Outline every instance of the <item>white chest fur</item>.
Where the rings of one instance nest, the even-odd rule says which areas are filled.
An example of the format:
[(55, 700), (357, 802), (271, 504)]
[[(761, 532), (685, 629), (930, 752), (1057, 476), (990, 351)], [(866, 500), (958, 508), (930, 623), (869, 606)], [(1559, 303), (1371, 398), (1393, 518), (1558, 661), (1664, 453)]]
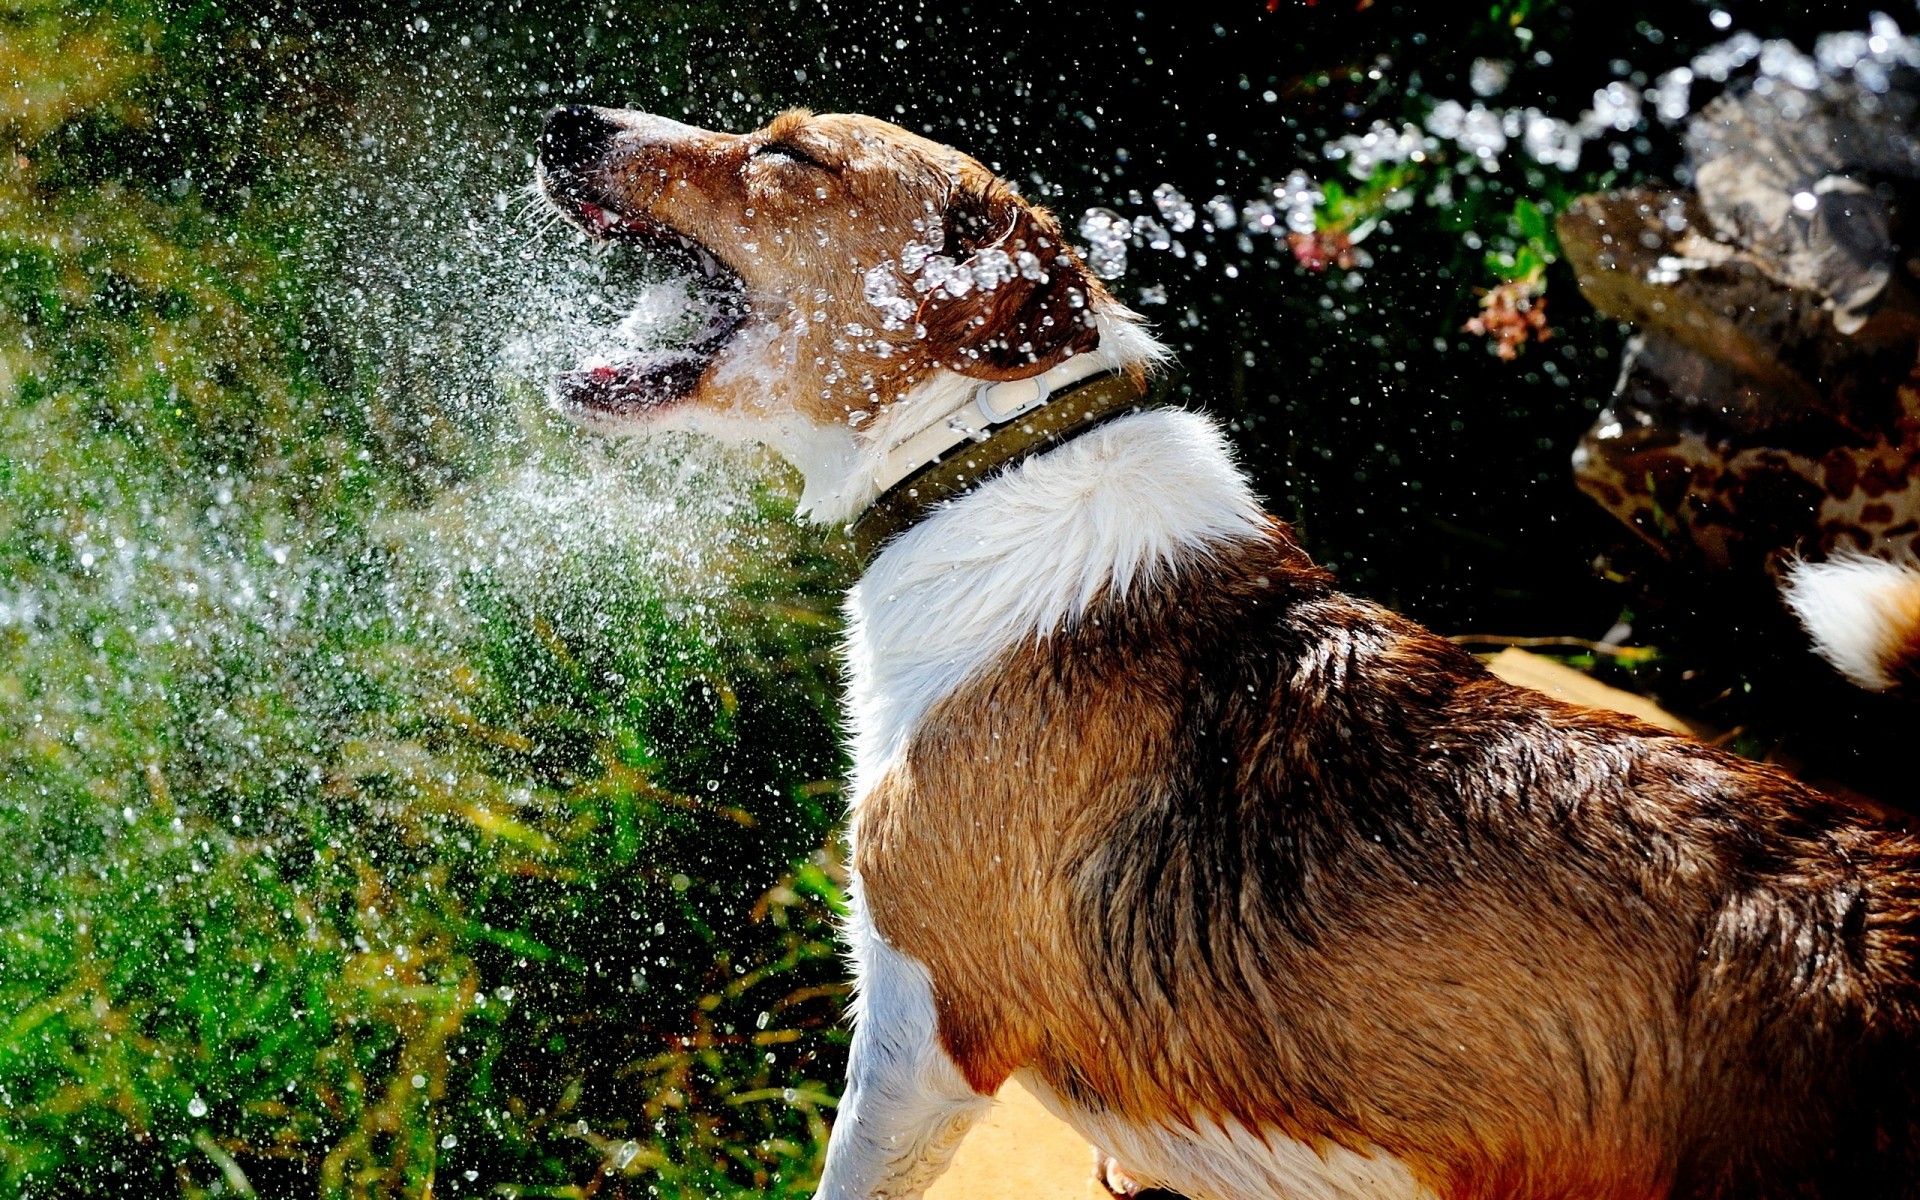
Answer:
[(1108, 591), (1121, 595), (1152, 584), (1170, 565), (1233, 540), (1259, 536), (1266, 521), (1219, 428), (1207, 417), (1182, 411), (1152, 411), (1115, 420), (1051, 452), (1026, 461), (908, 531), (888, 546), (847, 598), (849, 690), (855, 804), (901, 750), (912, 728), (935, 702), (1006, 650), (1049, 635)]
[(1195, 1126), (1142, 1126), (1068, 1106), (1035, 1077), (1022, 1072), (1022, 1081), (1057, 1115), (1121, 1163), (1135, 1177), (1200, 1200), (1270, 1200), (1273, 1196), (1299, 1200), (1434, 1200), (1434, 1193), (1419, 1182), (1404, 1163), (1377, 1149), (1368, 1155), (1336, 1145), (1321, 1149), (1271, 1133), (1259, 1136), (1237, 1123), (1198, 1122)]

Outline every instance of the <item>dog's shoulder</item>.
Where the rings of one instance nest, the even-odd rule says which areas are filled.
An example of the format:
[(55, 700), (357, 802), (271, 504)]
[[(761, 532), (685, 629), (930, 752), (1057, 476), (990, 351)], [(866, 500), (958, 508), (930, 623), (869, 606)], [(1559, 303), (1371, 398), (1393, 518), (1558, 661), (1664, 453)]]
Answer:
[(977, 768), (990, 761), (1032, 782), (1021, 803), (1027, 808), (1073, 811), (1075, 823), (1136, 821), (1143, 810), (1220, 824), (1228, 844), (1255, 818), (1302, 837), (1316, 827), (1437, 858), (1505, 842), (1524, 848), (1591, 841), (1596, 853), (1620, 853), (1635, 838), (1724, 856), (1741, 836), (1793, 842), (1787, 831), (1836, 830), (1860, 824), (1861, 816), (1774, 769), (1624, 715), (1567, 704), (1498, 679), (1461, 647), (1378, 605), (1342, 592), (1276, 522), (1266, 536), (1216, 546), (1190, 556), (1133, 594), (1104, 597), (1068, 626), (1011, 649), (929, 711), (910, 741), (905, 773), (945, 797), (1002, 792), (1005, 772)]

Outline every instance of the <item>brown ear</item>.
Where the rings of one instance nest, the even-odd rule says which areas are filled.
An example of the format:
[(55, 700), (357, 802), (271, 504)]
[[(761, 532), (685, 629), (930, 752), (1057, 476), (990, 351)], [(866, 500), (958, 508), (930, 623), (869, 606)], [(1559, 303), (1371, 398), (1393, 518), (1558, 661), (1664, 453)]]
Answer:
[(1099, 344), (1092, 309), (1099, 287), (1067, 244), (1054, 218), (1043, 209), (1028, 205), (1006, 182), (995, 179), (982, 188), (962, 187), (947, 207), (943, 256), (959, 268), (930, 289), (917, 317), (926, 329), (929, 348), (938, 363), (975, 378), (999, 381), (1036, 376), (1074, 354), (1087, 352)]

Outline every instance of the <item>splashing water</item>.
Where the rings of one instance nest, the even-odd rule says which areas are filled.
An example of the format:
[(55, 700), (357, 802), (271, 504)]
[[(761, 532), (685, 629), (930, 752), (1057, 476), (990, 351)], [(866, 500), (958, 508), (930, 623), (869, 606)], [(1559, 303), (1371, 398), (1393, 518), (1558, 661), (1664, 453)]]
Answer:
[(1094, 274), (1103, 279), (1116, 279), (1127, 271), (1128, 259), (1127, 243), (1134, 229), (1130, 220), (1107, 208), (1090, 208), (1082, 216), (1078, 224), (1078, 232), (1087, 242), (1087, 263)]
[[(741, 44), (681, 15), (523, 39), (510, 14), (430, 8), (404, 21), (309, 28), (290, 10), (203, 32), (181, 77), (149, 88), (140, 73), (199, 33), (132, 22), (70, 46), (76, 67), (6, 112), (22, 151), (7, 178), (5, 389), (0, 656), (7, 957), (0, 984), (16, 1011), (53, 1014), (6, 1045), (0, 1112), (11, 1163), (54, 1162), (80, 1190), (124, 1195), (113, 1160), (216, 1181), (244, 1168), (260, 1195), (311, 1193), (315, 1174), (268, 1185), (260, 1173), (303, 1153), (354, 1178), (397, 1180), (410, 1169), (455, 1194), (577, 1186), (607, 1170), (638, 1177), (713, 1133), (625, 1124), (671, 1086), (647, 1073), (669, 1044), (728, 1067), (725, 1096), (672, 1092), (724, 1133), (710, 1172), (743, 1171), (754, 1195), (800, 1195), (832, 1039), (741, 1041), (785, 995), (738, 996), (765, 954), (834, 1005), (826, 923), (782, 915), (834, 895), (816, 852), (835, 811), (826, 679), (837, 564), (788, 530), (762, 458), (679, 437), (608, 448), (551, 412), (547, 381), (580, 362), (674, 353), (726, 318), (707, 292), (620, 249), (593, 252), (525, 191), (537, 112), (558, 101), (629, 102), (709, 125), (746, 129), (788, 102), (869, 109), (984, 156), (1005, 155), (1071, 222), (1103, 279), (1141, 272), (1137, 298), (1215, 386), (1204, 402), (1247, 405), (1242, 435), (1280, 510), (1299, 504), (1351, 568), (1429, 553), (1417, 489), (1449, 484), (1408, 464), (1487, 452), (1488, 412), (1577, 400), (1577, 360), (1541, 355), (1527, 389), (1437, 356), (1430, 273), (1392, 327), (1389, 302), (1350, 305), (1375, 237), (1390, 251), (1417, 222), (1534, 176), (1611, 165), (1742, 71), (1791, 93), (1844, 79), (1878, 97), (1917, 55), (1892, 21), (1819, 39), (1810, 55), (1742, 33), (1637, 82), (1630, 68), (1567, 81), (1564, 111), (1539, 98), (1537, 59), (1507, 31), (1439, 102), (1385, 65), (1297, 88), (1245, 61), (1247, 126), (1196, 157), (1139, 142), (1124, 177), (1114, 141), (1063, 157), (1058, 125), (1133, 138), (1112, 97), (1060, 94), (1054, 62), (1009, 65), (1006, 104), (923, 106), (885, 80), (945, 52), (909, 12), (851, 47), (789, 39), (729, 62)], [(926, 295), (991, 289), (1041, 270), (1029, 254), (955, 261), (926, 248), (860, 281), (878, 323), (907, 324)], [(1470, 251), (1440, 300), (1472, 295), (1472, 271), (1504, 248), (1485, 224), (1446, 232)], [(365, 1077), (365, 1115), (343, 1114), (334, 1085), (344, 1068)], [(593, 49), (618, 37), (648, 39), (650, 71)], [(778, 6), (777, 19), (828, 37), (811, 9)], [(312, 48), (365, 62), (302, 73)], [(1329, 122), (1289, 126), (1316, 87)], [(112, 1134), (130, 1105), (151, 1123), (136, 1139)], [(276, 172), (218, 178), (251, 162), (257, 140)], [(1296, 265), (1340, 282), (1289, 292)], [(521, 1117), (579, 1102), (565, 1128)], [(141, 149), (108, 165), (85, 156), (124, 142)], [(472, 1063), (529, 1066), (484, 1084)], [(976, 48), (950, 77), (978, 78)]]
[[(14, 851), (0, 872), (0, 1002), (43, 1017), (10, 1031), (0, 1081), (0, 1192), (162, 1195), (196, 1177), (237, 1194), (312, 1195), (325, 1156), (393, 1195), (424, 1194), (418, 1174), (493, 1184), (550, 1174), (510, 1115), (530, 1084), (447, 1083), (464, 1055), (561, 1058), (511, 1029), (504, 1011), (596, 1013), (621, 1030), (685, 1027), (721, 937), (732, 955), (788, 955), (787, 934), (741, 933), (751, 905), (824, 840), (829, 809), (788, 800), (832, 773), (824, 707), (806, 692), (832, 621), (803, 588), (763, 654), (743, 653), (761, 619), (743, 584), (804, 556), (756, 514), (781, 507), (761, 459), (681, 438), (613, 448), (584, 437), (549, 409), (547, 380), (582, 359), (671, 352), (720, 319), (695, 285), (558, 229), (526, 193), (526, 123), (452, 89), (380, 77), (345, 101), (339, 60), (320, 87), (300, 54), (354, 34), (272, 14), (233, 30), (220, 13), (199, 9), (163, 43), (137, 20), (35, 42), (34, 63), (95, 81), (49, 114), (50, 134), (9, 126), (33, 154), (12, 163), (0, 271), (10, 288), (1, 356), (0, 575), (0, 825)], [(554, 962), (547, 947), (621, 943), (635, 959), (646, 914), (648, 986), (609, 987), (595, 960)], [(168, 176), (103, 162), (61, 131), (63, 119), (152, 156)], [(207, 93), (185, 91), (216, 51), (268, 59)], [(730, 1074), (778, 1088), (804, 1079), (755, 1049)], [(324, 1096), (342, 1063), (379, 1103), (345, 1111)], [(246, 153), (203, 148), (234, 119)], [(247, 92), (280, 74), (293, 96)], [(660, 1134), (645, 1132), (646, 1164), (661, 1166)], [(130, 1104), (143, 1114), (140, 1134), (118, 1131)]]
[(1156, 208), (1172, 233), (1184, 233), (1194, 228), (1197, 218), (1194, 207), (1179, 191), (1169, 184), (1162, 184), (1153, 189), (1152, 198)]
[[(1885, 14), (1873, 14), (1868, 31), (1822, 33), (1810, 55), (1784, 39), (1767, 40), (1742, 29), (1644, 84), (1616, 78), (1592, 90), (1590, 104), (1572, 121), (1532, 107), (1504, 109), (1482, 103), (1507, 91), (1516, 64), (1506, 59), (1475, 58), (1467, 74), (1473, 101), (1444, 98), (1429, 104), (1419, 123), (1376, 119), (1362, 132), (1346, 134), (1323, 144), (1321, 162), (1342, 166), (1350, 179), (1371, 184), (1396, 167), (1444, 161), (1447, 147), (1458, 148), (1481, 171), (1496, 172), (1515, 143), (1530, 161), (1566, 174), (1579, 171), (1587, 145), (1647, 130), (1650, 118), (1671, 127), (1688, 120), (1698, 83), (1724, 84), (1751, 66), (1761, 95), (1778, 90), (1783, 118), (1794, 121), (1797, 94), (1841, 87), (1855, 88), (1871, 97), (1887, 93), (1891, 70), (1920, 66), (1920, 45)], [(1127, 234), (1134, 245), (1187, 257), (1187, 248), (1175, 235), (1193, 231), (1204, 215), (1203, 234), (1239, 229), (1241, 255), (1260, 254), (1259, 234), (1293, 242), (1295, 259), (1317, 271), (1330, 261), (1370, 263), (1370, 257), (1344, 252), (1371, 232), (1371, 216), (1333, 228), (1343, 252), (1332, 257), (1298, 239), (1324, 240), (1324, 194), (1303, 168), (1279, 184), (1262, 184), (1261, 195), (1244, 203), (1218, 194), (1197, 211), (1173, 182), (1157, 184), (1150, 197), (1159, 219), (1144, 214), (1131, 219), (1108, 207), (1088, 208), (1079, 223), (1089, 259), (1103, 279), (1114, 279), (1128, 271)], [(1411, 191), (1389, 186), (1379, 202), (1382, 212), (1402, 210), (1415, 201)], [(1454, 180), (1443, 174), (1430, 186), (1429, 201), (1443, 207), (1455, 202)], [(1614, 169), (1624, 169), (1633, 149), (1618, 139), (1607, 144)], [(1883, 129), (1879, 144), (1904, 154), (1905, 138)], [(1164, 303), (1165, 287), (1153, 284), (1142, 296), (1142, 303)], [(1245, 265), (1221, 256), (1219, 267), (1230, 276), (1241, 276)]]

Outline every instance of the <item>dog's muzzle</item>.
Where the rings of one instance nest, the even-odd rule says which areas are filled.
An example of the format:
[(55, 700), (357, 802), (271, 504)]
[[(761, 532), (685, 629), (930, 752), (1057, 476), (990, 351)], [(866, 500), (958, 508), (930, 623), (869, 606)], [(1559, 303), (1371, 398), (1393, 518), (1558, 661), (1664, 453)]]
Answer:
[(585, 105), (570, 105), (554, 109), (546, 116), (538, 144), (538, 159), (549, 180), (564, 188), (605, 155), (621, 128), (598, 109)]

